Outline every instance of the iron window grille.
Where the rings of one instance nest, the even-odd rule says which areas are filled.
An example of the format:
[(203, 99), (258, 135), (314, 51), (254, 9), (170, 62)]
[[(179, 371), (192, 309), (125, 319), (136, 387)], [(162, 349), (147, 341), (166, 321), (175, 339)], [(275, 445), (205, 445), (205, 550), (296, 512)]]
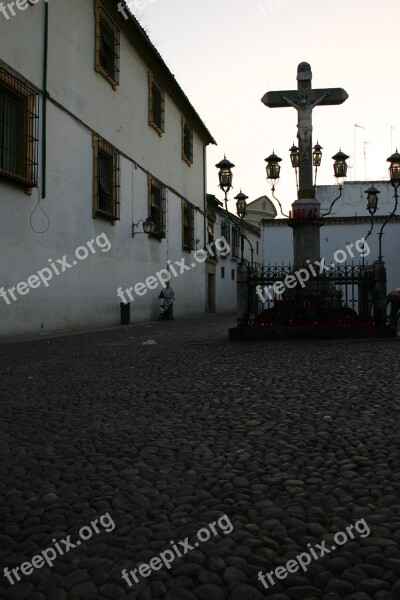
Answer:
[(166, 189), (156, 180), (149, 176), (148, 181), (148, 191), (149, 197), (148, 201), (149, 207), (149, 215), (155, 225), (155, 227), (151, 235), (161, 239), (166, 237)]
[(38, 183), (38, 137), (39, 115), (39, 94), (25, 83), (18, 79), (4, 68), (0, 66), (0, 174), (17, 182), (24, 184), (29, 187), (36, 187)]
[(182, 226), (183, 244), (183, 248), (189, 250), (194, 250), (195, 245), (194, 243), (195, 225), (194, 208), (187, 201), (182, 201)]
[(239, 255), (239, 234), (238, 230), (234, 227), (233, 226), (232, 233), (232, 257), (236, 259)]
[(193, 164), (193, 129), (186, 120), (182, 118), (182, 159), (190, 165)]
[(160, 137), (165, 130), (165, 96), (164, 91), (154, 77), (149, 73), (149, 124), (159, 133)]
[(223, 220), (221, 223), (221, 237), (225, 239), (228, 245), (230, 245), (230, 225), (227, 221)]
[(96, 8), (96, 70), (102, 74), (107, 79), (114, 89), (119, 85), (120, 42), (120, 32), (103, 7)]
[(94, 216), (101, 216), (115, 222), (120, 219), (120, 203), (119, 199), (120, 179), (119, 156), (116, 150), (109, 144), (103, 140), (95, 136), (94, 139)]

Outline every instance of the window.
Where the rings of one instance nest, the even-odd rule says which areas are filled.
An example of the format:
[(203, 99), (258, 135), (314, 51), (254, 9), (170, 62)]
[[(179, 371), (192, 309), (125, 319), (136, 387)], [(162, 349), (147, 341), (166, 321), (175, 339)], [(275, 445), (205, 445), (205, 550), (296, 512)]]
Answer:
[(38, 95), (34, 90), (7, 71), (0, 67), (0, 174), (30, 187), (37, 186), (38, 182)]
[(119, 83), (119, 62), (120, 40), (120, 32), (108, 15), (104, 8), (98, 7), (96, 10), (96, 62), (95, 66), (96, 70), (104, 76), (115, 90)]
[[(221, 237), (225, 239), (228, 245), (230, 245), (230, 225), (228, 222), (223, 220), (221, 223)], [(225, 254), (224, 255), (228, 254), (228, 252)]]
[(185, 201), (182, 201), (182, 223), (183, 245), (183, 249), (194, 250), (194, 225), (195, 221), (194, 216), (194, 208), (190, 204)]
[(231, 271), (231, 278), (234, 282), (235, 278), (235, 271), (233, 268)]
[(165, 188), (155, 179), (149, 176), (148, 179), (148, 191), (149, 215), (154, 223), (155, 224), (155, 228), (151, 235), (152, 235), (161, 239), (166, 237), (166, 203)]
[(237, 258), (239, 254), (239, 233), (237, 228), (233, 226), (232, 233), (232, 256), (233, 258)]
[(183, 117), (182, 119), (182, 159), (190, 165), (193, 163), (193, 129)]
[(259, 241), (256, 241), (256, 252), (258, 255), (259, 251)]
[(110, 144), (94, 135), (94, 192), (93, 209), (94, 217), (101, 216), (112, 221), (120, 220), (119, 184), (119, 157), (117, 152)]
[(221, 277), (222, 279), (225, 278), (225, 267), (221, 267)]
[(165, 131), (164, 124), (165, 104), (164, 91), (154, 77), (149, 72), (149, 123), (160, 135)]

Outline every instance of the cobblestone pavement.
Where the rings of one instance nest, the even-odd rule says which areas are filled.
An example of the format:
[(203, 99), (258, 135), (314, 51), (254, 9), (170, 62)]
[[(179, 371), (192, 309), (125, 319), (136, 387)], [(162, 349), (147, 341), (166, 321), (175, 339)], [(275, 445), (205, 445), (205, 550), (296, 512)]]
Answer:
[[(120, 600), (263, 600), (398, 600), (400, 596), (400, 526), (399, 339), (233, 343), (227, 340), (227, 328), (234, 324), (232, 317), (208, 315), (171, 322), (125, 326), (101, 332), (1, 345), (0, 596), (1, 600)], [(174, 546), (187, 553), (168, 567), (154, 559), (153, 568), (139, 567)], [(310, 565), (288, 572), (278, 568), (308, 550)], [(200, 527), (203, 535), (193, 551), (178, 542), (190, 538), (192, 544)], [(123, 570), (136, 572), (131, 588), (121, 575)], [(371, 534), (360, 528), (364, 518)], [(264, 573), (267, 589), (257, 576)], [(329, 552), (319, 552), (323, 541)]]

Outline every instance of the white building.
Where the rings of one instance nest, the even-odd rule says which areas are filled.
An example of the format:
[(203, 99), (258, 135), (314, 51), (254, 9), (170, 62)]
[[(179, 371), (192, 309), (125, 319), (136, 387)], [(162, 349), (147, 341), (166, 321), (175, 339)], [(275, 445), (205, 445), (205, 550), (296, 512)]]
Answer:
[[(340, 264), (346, 258), (347, 263), (362, 263), (364, 254), (364, 262), (371, 265), (379, 256), (378, 234), (386, 218), (394, 208), (394, 191), (389, 182), (375, 181), (373, 182), (344, 182), (342, 197), (336, 202), (330, 215), (325, 218), (326, 224), (320, 228), (321, 257), (325, 258), (326, 264)], [(293, 230), (288, 225), (289, 219), (277, 219), (273, 220), (263, 220), (261, 229), (262, 245), (262, 260), (264, 264), (293, 264)], [(400, 270), (399, 266), (400, 246), (400, 216), (396, 216), (385, 226), (382, 238), (382, 253), (387, 271), (387, 291), (400, 286)], [(366, 207), (366, 191), (373, 184), (380, 192), (378, 199), (378, 209), (374, 216), (374, 227), (364, 250), (360, 251), (362, 243), (358, 241), (366, 237), (370, 229), (371, 219)], [(321, 204), (321, 215), (328, 212), (332, 202), (339, 194), (337, 186), (316, 186), (316, 196)], [(397, 214), (400, 215), (400, 206)]]
[[(176, 292), (176, 312), (177, 316), (200, 313), (206, 310), (206, 269), (204, 258), (194, 252), (205, 244), (206, 179), (205, 175), (206, 147), (214, 140), (156, 49), (124, 3), (108, 0), (55, 0), (32, 3), (22, 0), (0, 13), (0, 204), (2, 215), (0, 226), (1, 251), (0, 274), (0, 336), (8, 336), (39, 332), (112, 325), (120, 322), (120, 296), (131, 301), (131, 321), (154, 319), (159, 311), (160, 281), (153, 277), (161, 269), (170, 268), (171, 282)], [(154, 221), (155, 231), (150, 235), (143, 234), (142, 222), (149, 217)]]
[(247, 222), (245, 217), (242, 224), (240, 220), (237, 216), (225, 210), (222, 203), (215, 196), (208, 194), (207, 199), (207, 220), (208, 244), (212, 245), (215, 239), (223, 239), (227, 241), (228, 252), (215, 252), (213, 257), (209, 257), (207, 264), (207, 276), (208, 286), (207, 307), (209, 311), (224, 313), (235, 311), (237, 306), (237, 267), (241, 260), (242, 249), (241, 244), (242, 225), (244, 234), (243, 245), (243, 259), (254, 266), (261, 264), (260, 228)]

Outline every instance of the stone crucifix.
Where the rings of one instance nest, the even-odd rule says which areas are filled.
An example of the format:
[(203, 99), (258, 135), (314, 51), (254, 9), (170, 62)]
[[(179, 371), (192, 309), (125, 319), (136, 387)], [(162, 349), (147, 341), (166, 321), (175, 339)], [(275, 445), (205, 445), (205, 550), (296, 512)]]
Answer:
[(298, 198), (314, 199), (312, 152), (312, 109), (319, 105), (335, 105), (343, 103), (349, 96), (342, 88), (312, 89), (311, 85), (312, 75), (310, 64), (303, 62), (298, 65), (297, 77), (298, 85), (298, 90), (267, 92), (262, 99), (263, 103), (270, 108), (285, 107), (290, 106), (296, 108), (298, 115), (298, 131), (297, 135), (299, 146), (299, 183)]

